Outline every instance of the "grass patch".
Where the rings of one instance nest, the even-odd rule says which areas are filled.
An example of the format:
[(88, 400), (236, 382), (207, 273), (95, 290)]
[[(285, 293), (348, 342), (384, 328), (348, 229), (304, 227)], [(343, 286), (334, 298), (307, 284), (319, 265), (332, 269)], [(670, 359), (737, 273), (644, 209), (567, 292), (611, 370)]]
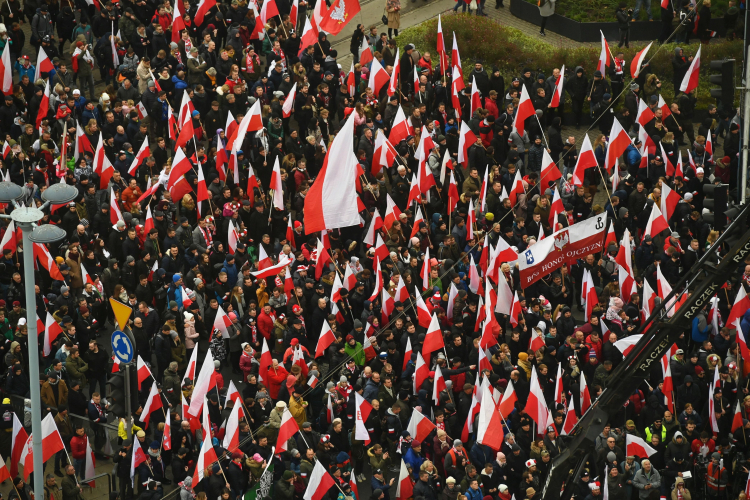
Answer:
[[(600, 46), (555, 46), (538, 38), (527, 35), (520, 30), (502, 25), (488, 18), (464, 15), (452, 15), (441, 18), (447, 51), (451, 50), (452, 32), (455, 32), (464, 70), (464, 76), (468, 80), (475, 59), (482, 60), (488, 73), (493, 66), (498, 66), (508, 85), (513, 76), (519, 76), (524, 68), (529, 67), (535, 72), (540, 71), (549, 76), (553, 69), (565, 65), (566, 71), (572, 71), (577, 65), (586, 68), (587, 75), (591, 78), (600, 52)], [(712, 59), (736, 58), (735, 75), (735, 87), (739, 85), (742, 68), (743, 50), (743, 40), (713, 42), (702, 48), (700, 79), (698, 91), (698, 107), (702, 108), (716, 101), (710, 96), (709, 89), (713, 87), (709, 82), (709, 64)], [(653, 72), (657, 73), (662, 82), (662, 94), (668, 103), (675, 93), (671, 82), (673, 74), (671, 60), (676, 44), (668, 44), (660, 46), (655, 44), (649, 52), (649, 57), (654, 56), (650, 63)], [(409, 42), (422, 52), (429, 51), (434, 55), (437, 39), (437, 18), (401, 31), (397, 40), (402, 51)], [(647, 44), (646, 42), (631, 43), (631, 48), (623, 50), (628, 69), (633, 56)], [(692, 43), (684, 53), (692, 56), (697, 49), (697, 43)], [(738, 102), (740, 92), (734, 92)]]

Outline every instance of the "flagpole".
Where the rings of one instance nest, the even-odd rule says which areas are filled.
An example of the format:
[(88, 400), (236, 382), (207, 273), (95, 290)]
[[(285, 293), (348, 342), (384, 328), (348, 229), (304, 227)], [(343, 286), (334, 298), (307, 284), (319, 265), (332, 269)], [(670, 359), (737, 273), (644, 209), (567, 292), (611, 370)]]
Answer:
[[(595, 167), (599, 172), (603, 182), (603, 184), (611, 205), (613, 209), (614, 218), (617, 219), (617, 214), (615, 213), (614, 206), (612, 202), (611, 196), (606, 184), (606, 181), (599, 166)], [(614, 168), (618, 168), (616, 164)]]
[(545, 132), (540, 122), (538, 114), (534, 113), (534, 115), (540, 127), (542, 137), (544, 140), (548, 150), (550, 149), (548, 142), (545, 136)]

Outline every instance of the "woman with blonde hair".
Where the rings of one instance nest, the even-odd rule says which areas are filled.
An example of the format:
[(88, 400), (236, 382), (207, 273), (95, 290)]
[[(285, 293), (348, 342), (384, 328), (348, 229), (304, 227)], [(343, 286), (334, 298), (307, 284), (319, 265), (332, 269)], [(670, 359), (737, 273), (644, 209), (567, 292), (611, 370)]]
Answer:
[(186, 217), (191, 226), (195, 226), (197, 223), (197, 215), (196, 204), (194, 200), (190, 194), (185, 194), (181, 200), (180, 205), (180, 215)]

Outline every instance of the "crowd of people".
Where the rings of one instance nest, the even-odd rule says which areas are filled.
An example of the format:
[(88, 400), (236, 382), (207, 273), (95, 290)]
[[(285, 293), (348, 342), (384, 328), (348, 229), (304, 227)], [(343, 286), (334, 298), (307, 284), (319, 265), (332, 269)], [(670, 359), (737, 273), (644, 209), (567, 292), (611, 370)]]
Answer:
[[(634, 334), (643, 323), (643, 287), (658, 291), (657, 274), (679, 289), (699, 258), (720, 259), (727, 247), (712, 248), (723, 228), (704, 221), (704, 185), (727, 184), (737, 199), (740, 119), (732, 102), (698, 107), (696, 93), (661, 94), (660, 68), (645, 65), (631, 82), (620, 52), (605, 75), (595, 70), (597, 60), (561, 76), (559, 67), (524, 71), (508, 79), (498, 69), (464, 63), (466, 88), (455, 96), (450, 83), (457, 61), (444, 69), (432, 47), (405, 46), (376, 28), (357, 25), (349, 45), (356, 64), (350, 79), (323, 32), (307, 47), (300, 42), (311, 4), (274, 0), (280, 14), (261, 24), (258, 6), (235, 0), (200, 11), (198, 2), (117, 1), (52, 3), (11, 0), (0, 5), (0, 52), (8, 46), (14, 65), (14, 82), (0, 109), (3, 176), (23, 187), (22, 204), (41, 206), (43, 190), (60, 181), (79, 189), (70, 205), (45, 207), (41, 224), (60, 225), (68, 236), (39, 253), (34, 304), (25, 303), (23, 246), (1, 219), (0, 326), (5, 398), (0, 428), (13, 433), (12, 398), (28, 398), (30, 385), (40, 381), (43, 413), (52, 412), (70, 454), (57, 453), (53, 473), (45, 476), (44, 499), (82, 499), (87, 441), (101, 460), (112, 460), (119, 498), (161, 499), (168, 485), (181, 500), (242, 498), (268, 473), (276, 499), (301, 500), (317, 461), (334, 477), (330, 499), (351, 500), (370, 490), (370, 500), (397, 500), (404, 461), (415, 500), (538, 500), (553, 459), (565, 448), (563, 427), (570, 411), (581, 417), (584, 386), (593, 402), (624, 355), (616, 343)], [(750, 286), (750, 265), (733, 271), (713, 310), (704, 309), (677, 342), (669, 363), (673, 390), (663, 392), (664, 368), (659, 364), (600, 435), (584, 469), (573, 477), (577, 499), (742, 498), (749, 469), (750, 394), (736, 325), (724, 325), (739, 291)], [(616, 237), (602, 252), (565, 265), (524, 289), (514, 259), (498, 261), (493, 285), (485, 245), (503, 244), (519, 254), (554, 232), (606, 211)], [(306, 234), (305, 201), (321, 171), (332, 139), (353, 120), (361, 225)], [(115, 326), (110, 297), (133, 307), (129, 323), (138, 356), (150, 366), (166, 412), (143, 413), (153, 381), (142, 381), (132, 423), (108, 401), (107, 379), (115, 367), (101, 336)], [(477, 390), (484, 379), (501, 395), (512, 381), (517, 403), (503, 418), (505, 438), (500, 450), (477, 443)], [(62, 332), (42, 356), (41, 373), (29, 372), (27, 314), (35, 310), (39, 318), (52, 317)], [(184, 413), (207, 351), (214, 361), (216, 387), (207, 394), (212, 436), (206, 436), (201, 419)], [(487, 316), (474, 276), (491, 288), (502, 278), (519, 297), (520, 314)], [(427, 353), (428, 377), (417, 387), (413, 380), (428, 327), (419, 318), (418, 295), (438, 319), (445, 347)], [(588, 127), (597, 164), (573, 185), (580, 144), (562, 126)], [(681, 197), (664, 232), (646, 233), (649, 217), (667, 188)], [(617, 163), (617, 175), (605, 168), (608, 137), (616, 119), (633, 141)], [(525, 410), (534, 371), (555, 424), (536, 423)], [(236, 388), (243, 408), (238, 448), (224, 449), (225, 423), (233, 407), (229, 386)], [(617, 255), (622, 244), (630, 246), (636, 293), (622, 293)], [(262, 126), (228, 151), (245, 116), (260, 101)], [(370, 88), (370, 62), (360, 58), (365, 46), (396, 84)], [(374, 408), (366, 421), (369, 444), (354, 435), (358, 395)], [(220, 461), (208, 465), (199, 482), (194, 475), (203, 440), (210, 439)], [(524, 87), (536, 111), (519, 134), (513, 122)], [(407, 429), (415, 411), (432, 421), (436, 428), (420, 442)], [(693, 59), (678, 47), (671, 60), (677, 89)], [(300, 429), (279, 453), (277, 438), (287, 411)], [(643, 437), (656, 452), (647, 457), (626, 453), (627, 436)], [(401, 110), (409, 126), (405, 137), (388, 147), (377, 136), (389, 137)], [(191, 163), (182, 180), (172, 183), (169, 174), (178, 153)], [(414, 204), (413, 177), (421, 172), (434, 181)], [(19, 473), (9, 497), (31, 500), (30, 487)], [(547, 153), (558, 166), (562, 178), (550, 182), (541, 171)], [(590, 273), (599, 304), (581, 295), (584, 273)], [(135, 440), (147, 460), (131, 472)], [(485, 322), (492, 324), (490, 346), (479, 348)], [(120, 425), (117, 439), (110, 442), (104, 422)], [(558, 106), (550, 105), (561, 78), (564, 91)], [(176, 146), (184, 127), (193, 127), (190, 140)], [(397, 18), (398, 2), (390, 0), (387, 18)], [(519, 171), (524, 191), (510, 197)], [(385, 305), (404, 286), (407, 298)], [(420, 155), (427, 133), (435, 147)], [(318, 352), (328, 329), (335, 340)], [(94, 78), (97, 68), (106, 88), (100, 93)], [(556, 402), (557, 373), (562, 385), (562, 403)], [(736, 407), (743, 414), (740, 429), (733, 425)], [(35, 68), (29, 53), (46, 54)], [(711, 405), (708, 387), (719, 373)], [(565, 210), (551, 212), (556, 195)], [(471, 81), (479, 92), (479, 106), (472, 98)], [(3, 456), (10, 457), (10, 443), (2, 440)], [(288, 260), (270, 276), (263, 270)], [(225, 333), (214, 325), (226, 315)], [(741, 321), (747, 337), (750, 312)]]

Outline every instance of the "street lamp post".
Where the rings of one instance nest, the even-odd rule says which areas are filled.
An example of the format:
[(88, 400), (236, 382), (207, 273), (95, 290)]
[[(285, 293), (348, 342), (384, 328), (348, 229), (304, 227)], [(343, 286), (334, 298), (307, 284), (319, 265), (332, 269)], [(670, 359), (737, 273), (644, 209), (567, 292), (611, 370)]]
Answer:
[[(38, 382), (39, 372), (39, 350), (37, 326), (34, 270), (33, 243), (50, 243), (62, 240), (66, 235), (65, 231), (54, 225), (33, 226), (44, 217), (44, 212), (37, 208), (23, 206), (16, 203), (23, 193), (21, 186), (8, 182), (0, 182), (0, 202), (13, 204), (14, 208), (10, 215), (16, 226), (21, 228), (23, 244), (24, 281), (28, 334), (28, 349), (32, 427), (33, 468), (35, 472), (33, 480), (33, 491), (40, 496), (44, 490), (43, 451), (42, 442), (40, 386)], [(70, 202), (77, 197), (78, 192), (75, 187), (64, 184), (55, 184), (42, 193), (42, 199), (46, 202), (42, 208), (50, 204), (62, 204)]]

